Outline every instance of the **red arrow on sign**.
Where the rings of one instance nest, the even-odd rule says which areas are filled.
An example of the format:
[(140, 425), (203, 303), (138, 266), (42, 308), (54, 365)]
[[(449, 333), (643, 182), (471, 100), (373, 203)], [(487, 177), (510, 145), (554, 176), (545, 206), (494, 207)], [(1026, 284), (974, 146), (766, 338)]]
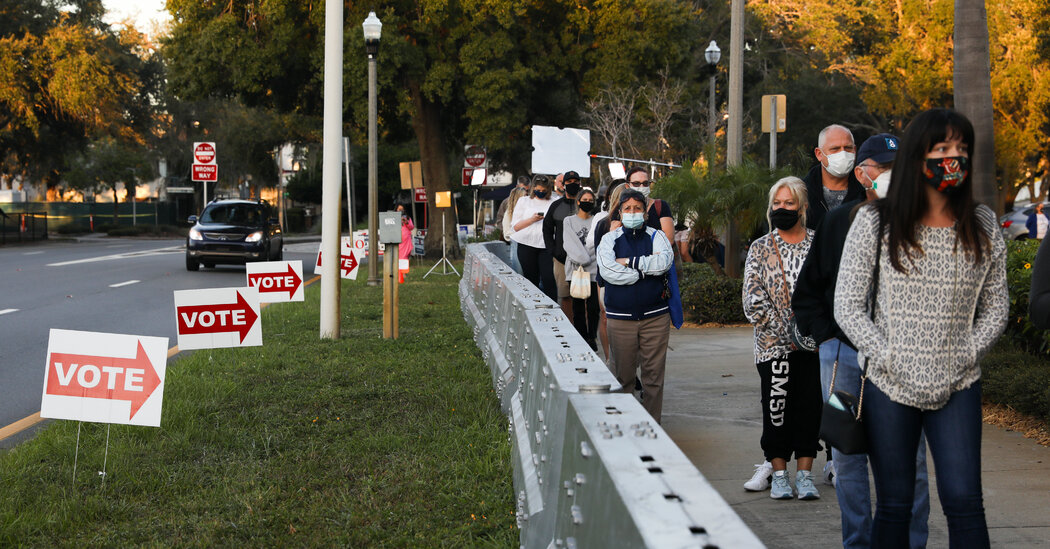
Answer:
[(160, 379), (154, 367), (148, 358), (141, 342), (138, 342), (136, 358), (126, 358), (94, 356), (65, 353), (51, 353), (48, 360), (48, 379), (45, 393), (52, 395), (93, 398), (110, 400), (131, 401), (130, 418), (131, 420), (160, 384)]
[(347, 276), (358, 266), (358, 262), (352, 250), (351, 249), (350, 255), (341, 255), (341, 268), (343, 272), (343, 277)]
[(302, 282), (300, 278), (289, 263), (287, 273), (255, 273), (248, 276), (249, 285), (258, 289), (259, 293), (278, 293), (287, 291), (289, 295), (289, 300), (295, 294)]
[(237, 295), (237, 302), (232, 304), (212, 304), (177, 307), (178, 331), (179, 335), (239, 332), (241, 344), (254, 325), (258, 316), (238, 290)]

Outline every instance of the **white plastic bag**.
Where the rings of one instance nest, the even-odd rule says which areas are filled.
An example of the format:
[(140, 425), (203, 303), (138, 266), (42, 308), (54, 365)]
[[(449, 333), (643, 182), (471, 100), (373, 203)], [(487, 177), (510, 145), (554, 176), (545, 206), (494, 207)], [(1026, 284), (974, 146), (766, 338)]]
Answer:
[(570, 283), (570, 294), (573, 298), (582, 299), (586, 299), (590, 297), (591, 293), (591, 283), (589, 274), (581, 265), (573, 271)]

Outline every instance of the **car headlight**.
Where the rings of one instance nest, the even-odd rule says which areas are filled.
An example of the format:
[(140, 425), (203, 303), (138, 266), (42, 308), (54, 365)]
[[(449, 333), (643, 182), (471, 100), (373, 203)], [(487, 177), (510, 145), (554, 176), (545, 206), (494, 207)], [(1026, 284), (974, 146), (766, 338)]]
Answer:
[(263, 231), (257, 231), (245, 237), (245, 242), (258, 242), (262, 240), (263, 236)]
[(197, 241), (204, 240), (199, 230), (195, 228), (191, 228), (189, 232), (189, 239)]

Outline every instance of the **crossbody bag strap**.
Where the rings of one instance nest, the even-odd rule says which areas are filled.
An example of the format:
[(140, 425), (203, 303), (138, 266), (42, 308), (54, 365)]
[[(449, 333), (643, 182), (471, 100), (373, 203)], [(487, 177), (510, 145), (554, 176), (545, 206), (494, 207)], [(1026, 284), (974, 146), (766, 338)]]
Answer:
[[(883, 225), (880, 214), (875, 250), (875, 263), (870, 293), (869, 294), (869, 314), (873, 324), (875, 317), (875, 309), (878, 293), (880, 274), (881, 252), (881, 247), (883, 232)], [(861, 374), (861, 386), (858, 400), (857, 419), (860, 419), (863, 403), (864, 388), (866, 381), (866, 374), (870, 358), (866, 356), (864, 367)]]

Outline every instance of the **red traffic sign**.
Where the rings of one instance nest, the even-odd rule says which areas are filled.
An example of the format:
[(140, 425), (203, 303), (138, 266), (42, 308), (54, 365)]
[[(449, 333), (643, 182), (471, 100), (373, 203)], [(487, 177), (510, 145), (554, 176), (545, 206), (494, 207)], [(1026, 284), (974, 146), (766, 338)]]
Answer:
[(462, 186), (470, 186), (474, 170), (473, 168), (462, 168)]
[(465, 149), (465, 155), (464, 157), (466, 166), (474, 168), (483, 166), (487, 160), (486, 150), (484, 147), (476, 145), (468, 145)]
[(246, 264), (246, 273), (248, 286), (256, 289), (260, 295), (260, 302), (281, 302), (304, 301), (303, 292), (299, 291), (302, 287), (302, 261), (275, 261), (273, 262), (251, 263)]
[(192, 164), (192, 181), (217, 182), (217, 165), (212, 164), (210, 165)]
[(178, 344), (181, 349), (195, 349), (262, 345), (261, 323), (259, 321), (259, 293), (253, 288), (219, 288), (215, 289), (174, 291), (177, 321)]
[(161, 379), (149, 359), (141, 343), (139, 341), (135, 358), (123, 358), (107, 356), (96, 356), (67, 353), (51, 353), (48, 360), (48, 372), (45, 394), (76, 397), (126, 401), (131, 403), (129, 420), (133, 418), (161, 383)]
[(416, 203), (427, 203), (427, 197), (425, 188), (414, 188), (414, 199)]
[(198, 142), (194, 144), (193, 156), (194, 156), (194, 164), (212, 164), (215, 162), (216, 152), (214, 142)]

